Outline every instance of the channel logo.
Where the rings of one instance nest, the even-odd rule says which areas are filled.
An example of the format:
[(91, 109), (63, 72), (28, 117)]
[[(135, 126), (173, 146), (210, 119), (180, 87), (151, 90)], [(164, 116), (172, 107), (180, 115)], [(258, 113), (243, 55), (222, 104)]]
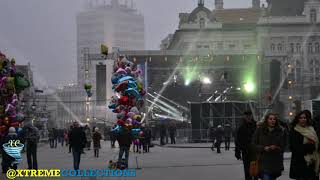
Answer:
[(51, 170), (45, 169), (33, 170), (23, 169), (13, 170), (15, 169), (11, 169), (7, 171), (6, 175), (8, 179), (22, 178), (25, 177), (39, 178), (66, 177), (136, 177), (136, 170), (132, 169), (119, 170), (107, 169), (97, 169), (83, 170), (55, 169), (49, 169)]

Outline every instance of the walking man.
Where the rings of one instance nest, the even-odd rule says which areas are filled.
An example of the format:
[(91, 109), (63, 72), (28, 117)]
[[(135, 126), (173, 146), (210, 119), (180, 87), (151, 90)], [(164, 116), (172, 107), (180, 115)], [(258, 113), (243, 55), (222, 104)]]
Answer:
[(254, 133), (256, 129), (256, 123), (253, 118), (252, 113), (251, 111), (248, 111), (244, 113), (245, 116), (242, 124), (239, 128), (237, 132), (235, 156), (238, 160), (242, 158), (243, 163), (244, 167), (245, 179), (248, 180), (257, 180), (257, 178), (255, 177), (251, 177), (249, 173), (250, 163), (251, 161), (255, 159), (255, 155), (252, 148), (252, 140)]
[(86, 144), (86, 137), (84, 132), (80, 127), (79, 123), (74, 121), (73, 128), (70, 133), (70, 139), (69, 139), (72, 150), (73, 156), (74, 169), (77, 170), (79, 169), (80, 162), (81, 156), (82, 151)]
[(37, 158), (37, 145), (40, 139), (40, 136), (38, 128), (37, 128), (30, 123), (28, 125), (27, 123), (23, 129), (25, 135), (25, 139), (27, 155), (28, 169), (33, 169), (37, 170), (38, 169)]
[(225, 148), (226, 151), (230, 150), (230, 144), (232, 133), (232, 128), (230, 124), (225, 124), (224, 130), (224, 134)]
[(119, 164), (122, 160), (123, 154), (125, 154), (125, 159), (126, 167), (128, 167), (129, 154), (129, 150), (131, 145), (132, 140), (132, 136), (129, 130), (125, 128), (117, 134), (117, 140), (120, 147), (119, 155), (118, 160)]

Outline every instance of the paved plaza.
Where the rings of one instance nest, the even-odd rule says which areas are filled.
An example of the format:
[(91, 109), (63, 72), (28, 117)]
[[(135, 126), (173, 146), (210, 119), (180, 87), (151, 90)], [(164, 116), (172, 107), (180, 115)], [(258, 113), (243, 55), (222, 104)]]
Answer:
[[(227, 152), (223, 150), (222, 154), (218, 154), (205, 147), (210, 144), (200, 144), (198, 146), (203, 148), (186, 148), (170, 147), (166, 146), (162, 147), (156, 146), (152, 148), (150, 153), (142, 154), (130, 153), (130, 159), (129, 166), (134, 169), (138, 168), (136, 177), (95, 177), (89, 178), (87, 177), (67, 178), (62, 179), (79, 179), (86, 180), (114, 179), (151, 180), (195, 180), (199, 179), (204, 180), (243, 180), (242, 162), (235, 159), (233, 149)], [(41, 144), (38, 151), (38, 159), (39, 169), (72, 169), (73, 165), (72, 158), (72, 154), (68, 152), (68, 148), (59, 146), (55, 149), (50, 149), (48, 144)], [(118, 153), (118, 148), (110, 149), (110, 142), (102, 142), (102, 147), (99, 158), (94, 158), (93, 150), (89, 151), (82, 155), (80, 169), (107, 169), (107, 160), (116, 160)], [(286, 170), (280, 180), (288, 180), (289, 158), (285, 158), (285, 170)], [(27, 168), (26, 155), (23, 153), (23, 161), (19, 166), (19, 168)], [(189, 144), (180, 146), (193, 146)]]

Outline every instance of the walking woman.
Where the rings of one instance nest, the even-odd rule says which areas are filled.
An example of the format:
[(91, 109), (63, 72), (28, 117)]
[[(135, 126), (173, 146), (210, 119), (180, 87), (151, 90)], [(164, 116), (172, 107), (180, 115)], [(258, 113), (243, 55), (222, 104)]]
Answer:
[(306, 111), (302, 111), (297, 115), (292, 123), (290, 134), (290, 149), (292, 152), (290, 171), (290, 178), (300, 180), (317, 180), (320, 178), (318, 177), (320, 161), (318, 149), (319, 141), (316, 132), (312, 126), (311, 117)]
[(99, 150), (101, 147), (100, 140), (101, 142), (102, 137), (101, 133), (100, 133), (98, 128), (96, 127), (95, 127), (92, 139), (93, 139), (94, 155), (94, 156), (98, 158), (99, 156)]
[(264, 180), (275, 180), (281, 175), (283, 168), (283, 153), (285, 148), (286, 142), (286, 138), (284, 130), (280, 127), (278, 118), (275, 114), (271, 113), (265, 117), (264, 121), (261, 125), (256, 131), (253, 137), (253, 145), (256, 151), (258, 160), (258, 167), (260, 167), (259, 172), (260, 177)]

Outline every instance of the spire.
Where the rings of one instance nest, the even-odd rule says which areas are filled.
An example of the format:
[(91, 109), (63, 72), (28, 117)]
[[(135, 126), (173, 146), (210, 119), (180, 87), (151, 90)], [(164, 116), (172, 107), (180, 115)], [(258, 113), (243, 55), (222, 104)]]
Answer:
[(252, 0), (252, 8), (259, 9), (260, 7), (260, 0)]
[(224, 3), (223, 0), (215, 0), (215, 9), (218, 10), (224, 9), (223, 8)]
[(204, 6), (204, 0), (198, 0), (198, 6)]

